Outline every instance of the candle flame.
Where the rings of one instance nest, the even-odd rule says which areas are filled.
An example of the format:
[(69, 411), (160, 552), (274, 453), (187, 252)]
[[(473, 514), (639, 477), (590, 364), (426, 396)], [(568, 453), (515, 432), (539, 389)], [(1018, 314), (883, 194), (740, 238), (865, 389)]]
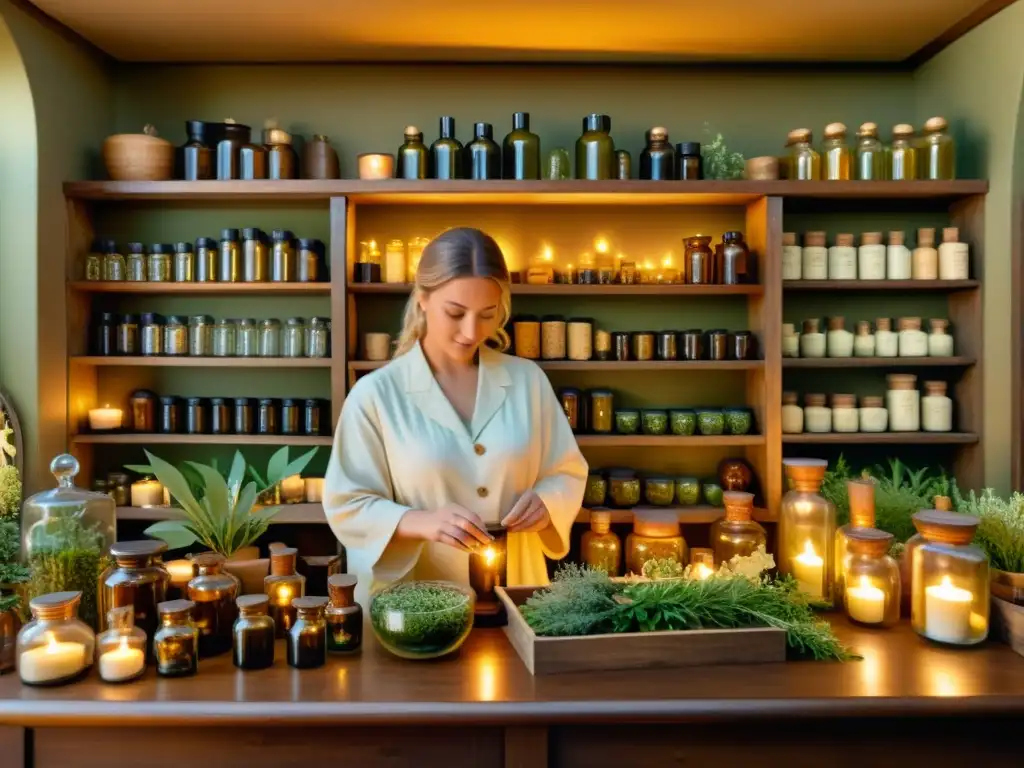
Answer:
[(860, 587), (863, 589), (868, 589), (872, 586), (867, 576), (862, 574), (860, 577)]
[(713, 572), (705, 563), (697, 563), (694, 567), (694, 574), (697, 580), (706, 580), (712, 576)]
[(483, 550), (481, 554), (487, 566), (493, 565), (497, 558), (498, 554), (496, 550), (492, 547), (488, 546)]
[(554, 255), (552, 247), (548, 245), (545, 245), (542, 254), (542, 259), (549, 262), (553, 261)]
[(805, 543), (804, 550), (802, 554), (809, 557), (817, 557), (817, 554), (811, 541), (807, 540)]
[(119, 651), (126, 651), (130, 650), (128, 643), (128, 636), (122, 636), (120, 640)]
[(602, 237), (596, 237), (594, 243), (594, 247), (597, 252), (601, 254), (605, 254), (609, 252), (609, 244), (606, 238)]
[(46, 633), (47, 643), (46, 649), (48, 653), (56, 653), (58, 650), (58, 641), (55, 635), (51, 630)]
[(662, 261), (662, 266), (666, 268), (670, 268), (672, 266), (673, 258), (671, 254), (667, 254)]

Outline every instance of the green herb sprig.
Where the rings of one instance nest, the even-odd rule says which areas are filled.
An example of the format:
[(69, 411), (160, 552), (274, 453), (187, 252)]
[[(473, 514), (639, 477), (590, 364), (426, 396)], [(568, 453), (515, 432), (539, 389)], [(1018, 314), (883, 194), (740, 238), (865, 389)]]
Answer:
[(375, 631), (385, 643), (404, 649), (427, 653), (447, 647), (472, 625), (472, 602), (465, 593), (455, 587), (435, 582), (408, 582), (394, 585), (376, 594), (371, 601), (370, 615)]
[(977, 516), (980, 522), (974, 540), (988, 555), (991, 566), (997, 569), (1012, 573), (1024, 573), (1024, 494), (1015, 491), (1007, 501), (996, 495), (992, 489), (986, 489), (979, 497), (972, 491), (962, 506), (961, 511)]

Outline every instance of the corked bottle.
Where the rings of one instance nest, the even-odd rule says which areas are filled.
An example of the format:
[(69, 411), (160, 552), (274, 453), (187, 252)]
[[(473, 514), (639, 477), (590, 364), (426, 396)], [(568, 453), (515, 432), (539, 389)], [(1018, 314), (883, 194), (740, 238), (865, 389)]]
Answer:
[(832, 431), (832, 410), (826, 405), (827, 399), (825, 394), (814, 393), (805, 395), (804, 422), (805, 431), (812, 433), (826, 433)]
[(921, 330), (922, 322), (920, 317), (904, 317), (898, 319), (899, 339), (899, 357), (926, 357), (928, 353), (928, 338), (926, 333)]
[(784, 392), (782, 396), (782, 424), (781, 429), (784, 434), (798, 434), (804, 432), (804, 415), (803, 408), (799, 405), (797, 392)]
[(303, 597), (305, 593), (305, 578), (296, 572), (297, 549), (292, 548), (277, 548), (270, 552), (270, 574), (264, 579), (264, 589), (270, 600), (269, 613), (275, 622), (275, 637), (280, 638), (286, 637), (296, 618), (296, 611), (293, 605), (293, 599)]
[[(116, 564), (101, 575), (99, 594), (99, 614), (101, 622), (106, 622), (112, 609), (128, 606), (133, 608), (135, 624), (146, 633), (147, 637), (153, 638), (159, 625), (157, 605), (165, 600), (171, 576), (157, 560), (167, 548), (166, 542), (150, 539), (137, 541), (118, 542), (110, 546), (110, 553)], [(102, 623), (101, 629), (109, 629), (109, 625)], [(152, 649), (148, 648), (148, 654), (151, 658)]]
[(712, 524), (710, 532), (710, 542), (714, 555), (715, 566), (731, 560), (734, 556), (745, 557), (749, 556), (761, 546), (766, 544), (766, 533), (761, 525), (752, 520), (754, 496), (749, 493), (738, 491), (725, 491), (723, 495), (725, 515)]
[(800, 280), (802, 277), (802, 249), (797, 243), (797, 237), (795, 232), (784, 232), (782, 236), (782, 278), (784, 281), (789, 280)]
[[(800, 356), (800, 334), (796, 332), (794, 323), (782, 323), (782, 340), (781, 345), (783, 357), (796, 358)], [(687, 360), (693, 358), (683, 358)]]
[(891, 318), (877, 318), (875, 321), (875, 357), (898, 357), (898, 334), (892, 331), (892, 325)]
[(206, 552), (195, 556), (192, 561), (196, 575), (189, 581), (187, 589), (188, 597), (194, 604), (192, 615), (199, 637), (199, 656), (204, 658), (224, 653), (232, 648), (232, 629), (238, 614), (236, 602), (240, 588), (240, 582), (234, 575), (223, 572), (224, 556), (218, 553)]
[(864, 396), (860, 398), (859, 419), (859, 432), (878, 433), (885, 432), (888, 427), (888, 414), (883, 396)]
[(886, 176), (886, 156), (884, 148), (878, 137), (878, 125), (870, 121), (860, 126), (857, 133), (856, 162), (856, 179), (861, 180), (884, 180)]
[(935, 242), (935, 228), (918, 228), (917, 245), (912, 254), (912, 280), (938, 280), (938, 252), (934, 246)]
[(267, 161), (267, 179), (276, 180), (293, 179), (297, 178), (297, 156), (292, 144), (292, 135), (272, 123), (268, 123), (263, 132), (263, 143), (266, 149)]
[(861, 244), (858, 250), (858, 262), (857, 267), (859, 280), (884, 280), (886, 276), (886, 248), (882, 243), (882, 232), (868, 232), (861, 235)]
[(841, 317), (830, 317), (828, 321), (827, 346), (827, 357), (837, 358), (852, 357), (853, 353), (853, 333), (845, 329), (845, 319)]
[(286, 647), (288, 664), (293, 667), (303, 669), (320, 667), (326, 663), (326, 623), (324, 615), (327, 599), (323, 597), (295, 597), (291, 603), (296, 613), (296, 619), (286, 635)]
[(952, 399), (947, 396), (947, 383), (943, 381), (925, 381), (924, 386), (925, 394), (921, 402), (921, 422), (922, 430), (928, 432), (950, 432), (953, 428), (953, 406)]
[(801, 128), (790, 131), (787, 137), (788, 156), (787, 169), (789, 180), (821, 180), (821, 157), (812, 147), (812, 132), (808, 129)]
[(888, 174), (890, 179), (896, 181), (916, 180), (918, 176), (917, 163), (917, 152), (914, 146), (914, 136), (915, 132), (913, 126), (908, 124), (899, 124), (893, 127), (892, 136), (892, 142), (889, 152)]
[(916, 387), (917, 376), (909, 374), (888, 374), (887, 379), (886, 405), (889, 419), (889, 429), (893, 432), (915, 432), (920, 430), (920, 394)]
[(955, 227), (948, 227), (943, 229), (942, 242), (938, 249), (938, 277), (942, 280), (969, 280), (969, 250), (967, 244), (959, 241), (959, 229)]
[(823, 358), (826, 354), (826, 339), (825, 334), (820, 331), (820, 320), (815, 318), (803, 321), (802, 333), (799, 340), (800, 348), (800, 356), (807, 358)]
[(327, 586), (329, 601), (325, 611), (325, 616), (327, 627), (327, 651), (334, 653), (350, 653), (360, 649), (362, 637), (363, 615), (362, 607), (354, 600), (354, 591), (357, 584), (357, 576), (349, 574), (334, 574), (327, 579)]
[(822, 231), (813, 231), (804, 233), (804, 246), (802, 252), (802, 280), (823, 280), (829, 278), (828, 251), (826, 247), (826, 233)]
[(912, 260), (910, 251), (905, 244), (905, 233), (901, 231), (889, 231), (888, 246), (886, 250), (886, 278), (890, 280), (908, 280), (912, 278)]
[(331, 145), (327, 136), (318, 134), (313, 136), (311, 141), (305, 144), (303, 156), (303, 178), (310, 179), (340, 179), (340, 166), (337, 153)]
[(832, 431), (843, 433), (854, 433), (858, 431), (858, 415), (856, 405), (856, 397), (852, 394), (833, 394), (832, 399)]
[(850, 170), (850, 150), (846, 140), (847, 128), (843, 123), (831, 123), (825, 127), (822, 154), (822, 180), (847, 180), (851, 179)]
[(954, 341), (952, 336), (948, 332), (949, 321), (942, 319), (929, 319), (930, 331), (928, 338), (928, 357), (950, 357), (954, 355)]
[(856, 325), (856, 332), (853, 341), (853, 353), (855, 357), (875, 357), (875, 338), (871, 331), (871, 325), (870, 321), (858, 321)]
[(269, 600), (265, 594), (252, 594), (237, 598), (239, 617), (234, 623), (232, 631), (233, 639), (233, 662), (236, 667), (248, 670), (263, 669), (273, 665), (274, 659), (275, 632), (273, 619), (267, 614)]
[(836, 234), (835, 244), (829, 249), (828, 264), (828, 279), (833, 280), (857, 280), (857, 252), (854, 246), (854, 237), (851, 233)]

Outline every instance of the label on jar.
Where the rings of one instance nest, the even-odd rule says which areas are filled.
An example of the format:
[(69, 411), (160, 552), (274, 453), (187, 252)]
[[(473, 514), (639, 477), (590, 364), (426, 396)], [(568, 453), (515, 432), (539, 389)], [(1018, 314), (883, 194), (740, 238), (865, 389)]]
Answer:
[(886, 394), (886, 400), (889, 419), (889, 430), (896, 432), (920, 431), (920, 396), (918, 390), (888, 390)]
[(877, 407), (866, 408), (862, 407), (859, 410), (859, 428), (861, 432), (886, 432), (888, 425), (888, 413), (885, 408)]
[(802, 250), (800, 246), (794, 245), (792, 246), (783, 246), (782, 261), (782, 280), (800, 280), (802, 273)]
[(822, 246), (805, 246), (802, 250), (802, 279), (807, 280), (821, 280), (828, 279), (828, 252), (826, 248)]
[(891, 331), (876, 331), (875, 336), (875, 356), (880, 357), (898, 357), (898, 333)]
[(966, 243), (942, 243), (938, 248), (939, 271), (939, 279), (946, 280), (966, 280), (969, 276), (969, 251)]
[(857, 279), (857, 257), (856, 250), (850, 246), (834, 246), (829, 249), (828, 264), (828, 278), (832, 280), (850, 280)]
[(934, 357), (952, 357), (954, 353), (954, 344), (953, 337), (946, 333), (934, 333), (928, 334), (928, 355)]
[(925, 357), (928, 353), (928, 342), (927, 335), (924, 331), (916, 330), (903, 330), (898, 333), (898, 345), (900, 357)]
[(878, 244), (861, 245), (858, 251), (858, 277), (862, 280), (883, 280), (886, 276), (886, 253), (885, 246)]
[(947, 396), (927, 395), (921, 400), (922, 412), (922, 426), (924, 431), (933, 432), (947, 432), (952, 431), (952, 400)]
[(911, 255), (911, 251), (904, 245), (891, 245), (887, 247), (886, 262), (886, 278), (892, 280), (908, 280), (912, 278)]

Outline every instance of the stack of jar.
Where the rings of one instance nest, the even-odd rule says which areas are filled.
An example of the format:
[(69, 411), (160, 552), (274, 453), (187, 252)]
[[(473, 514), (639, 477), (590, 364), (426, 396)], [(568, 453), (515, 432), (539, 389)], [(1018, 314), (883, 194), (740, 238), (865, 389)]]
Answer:
[(85, 259), (84, 277), (87, 281), (216, 282), (316, 282), (327, 280), (324, 243), (318, 239), (296, 238), (289, 230), (273, 230), (270, 238), (259, 228), (227, 229), (222, 230), (220, 241), (205, 237), (197, 239), (194, 244), (187, 242), (145, 245), (139, 242), (127, 243), (127, 257), (118, 251), (115, 240), (97, 239)]
[(256, 320), (251, 318), (214, 320), (212, 316), (165, 316), (155, 313), (131, 314), (101, 313), (96, 319), (93, 331), (93, 354), (101, 356), (119, 355), (217, 357), (329, 357), (331, 320), (315, 316), (307, 321), (300, 317), (288, 318), (283, 329), (279, 319)]
[(892, 230), (888, 234), (888, 245), (882, 245), (882, 232), (862, 232), (859, 248), (854, 246), (854, 234), (836, 234), (834, 245), (827, 248), (825, 231), (804, 232), (802, 249), (797, 243), (797, 234), (792, 232), (783, 233), (783, 255), (782, 266), (783, 280), (967, 280), (970, 273), (968, 244), (959, 241), (959, 228), (947, 226), (942, 233), (942, 243), (935, 249), (935, 228), (921, 228), (917, 230), (917, 246), (912, 252), (905, 244), (905, 232)]
[(916, 137), (914, 127), (905, 123), (893, 126), (891, 147), (885, 147), (879, 139), (877, 124), (869, 122), (862, 124), (858, 130), (855, 144), (852, 148), (847, 138), (847, 127), (841, 123), (832, 123), (826, 126), (820, 152), (814, 149), (812, 131), (805, 128), (790, 131), (787, 138), (787, 156), (782, 164), (790, 180), (934, 180), (955, 179), (955, 143), (948, 132), (948, 122), (940, 116), (926, 120), (921, 137)]
[(857, 398), (852, 394), (832, 394), (830, 406), (829, 399), (825, 394), (816, 393), (804, 395), (804, 407), (800, 407), (797, 392), (784, 392), (782, 400), (782, 432), (787, 434), (836, 432), (843, 433), (917, 432), (951, 432), (953, 428), (953, 401), (947, 394), (948, 384), (941, 381), (924, 381), (924, 396), (917, 390), (917, 376), (906, 374), (892, 374), (887, 376), (888, 387), (885, 396), (861, 396), (858, 409)]
[(929, 320), (930, 333), (923, 332), (921, 317), (905, 317), (897, 319), (897, 331), (892, 331), (892, 318), (876, 318), (873, 331), (871, 321), (857, 321), (856, 334), (846, 329), (845, 317), (829, 317), (827, 321), (827, 333), (821, 331), (821, 322), (817, 317), (803, 321), (801, 334), (796, 331), (795, 324), (785, 322), (782, 326), (782, 357), (824, 358), (863, 357), (954, 357), (954, 339), (949, 333), (949, 320), (935, 318)]
[(228, 434), (295, 435), (315, 436), (323, 434), (329, 411), (329, 402), (320, 399), (292, 398), (244, 398), (159, 396), (148, 390), (137, 390), (130, 394), (128, 427), (131, 431), (139, 433), (224, 435)]

